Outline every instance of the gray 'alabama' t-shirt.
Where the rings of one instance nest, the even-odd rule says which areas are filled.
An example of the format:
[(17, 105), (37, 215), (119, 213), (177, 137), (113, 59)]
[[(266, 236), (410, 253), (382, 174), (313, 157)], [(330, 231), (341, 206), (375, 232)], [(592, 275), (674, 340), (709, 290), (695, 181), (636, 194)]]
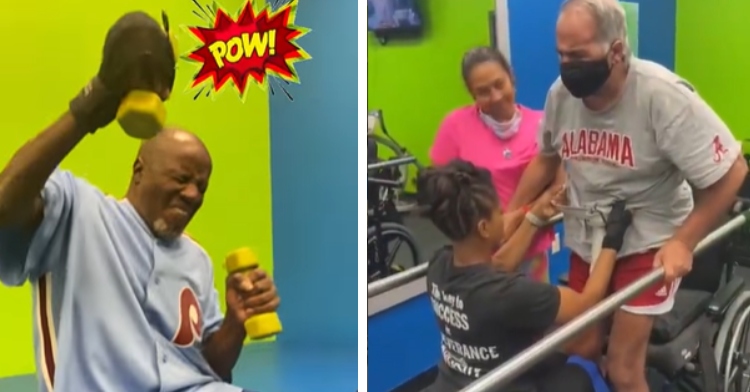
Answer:
[[(624, 256), (660, 246), (669, 238), (693, 208), (692, 192), (688, 182), (700, 190), (712, 185), (728, 171), (742, 149), (723, 121), (686, 81), (662, 66), (650, 61), (632, 58), (623, 96), (615, 106), (600, 112), (590, 111), (581, 100), (573, 97), (558, 78), (548, 93), (545, 108), (545, 117), (539, 133), (542, 154), (560, 154), (568, 176), (568, 196), (571, 207), (608, 206), (614, 199), (624, 199), (629, 208), (634, 209), (634, 220), (626, 236), (620, 255)], [(565, 215), (566, 245), (585, 260), (591, 260), (591, 226), (578, 216)]]

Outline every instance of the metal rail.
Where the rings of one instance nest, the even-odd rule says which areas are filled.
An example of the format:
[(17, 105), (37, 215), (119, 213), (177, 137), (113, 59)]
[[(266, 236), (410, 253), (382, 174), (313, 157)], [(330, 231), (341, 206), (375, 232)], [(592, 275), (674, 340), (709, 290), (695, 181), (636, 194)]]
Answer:
[(402, 182), (398, 181), (383, 179), (376, 178), (372, 177), (368, 177), (367, 179), (368, 185), (370, 184), (388, 187), (400, 187), (402, 184)]
[(369, 284), (367, 288), (368, 292), (368, 298), (373, 297), (395, 288), (406, 284), (425, 276), (426, 274), (428, 263), (423, 263), (411, 268), (410, 268), (398, 273), (378, 280)]
[(375, 163), (369, 164), (368, 163), (367, 170), (374, 170), (410, 164), (414, 163), (417, 161), (415, 157), (411, 156), (406, 157), (397, 158)]
[[(426, 274), (428, 264), (425, 262), (416, 266), (403, 271), (368, 284), (367, 290), (368, 292), (368, 298), (370, 298), (383, 293), (392, 289), (403, 285), (425, 276)], [(548, 221), (548, 224), (553, 224), (562, 220), (562, 214), (558, 214)]]
[[(622, 305), (648, 287), (662, 279), (664, 275), (664, 268), (658, 268), (623, 289), (615, 293), (584, 313), (547, 336), (460, 391), (462, 392), (486, 392), (506, 386), (514, 379), (551, 354), (576, 335), (613, 312)], [(750, 219), (750, 210), (746, 210), (740, 215), (735, 217), (712, 232), (697, 245), (695, 253), (701, 252), (743, 225)]]

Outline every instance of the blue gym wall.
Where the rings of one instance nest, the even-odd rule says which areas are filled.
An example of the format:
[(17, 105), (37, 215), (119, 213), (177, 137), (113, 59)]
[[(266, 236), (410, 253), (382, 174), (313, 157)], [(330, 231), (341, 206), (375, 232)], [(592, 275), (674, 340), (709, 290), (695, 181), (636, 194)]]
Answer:
[(302, 0), (299, 4), (296, 24), (313, 29), (308, 35), (300, 39), (300, 44), (313, 58), (297, 66), (301, 84), (284, 86), (294, 98), (293, 103), (281, 92), (270, 96), (271, 166), (272, 174), (272, 204), (285, 209), (273, 208), (274, 273), (282, 300), (279, 313), (285, 328), (277, 341), (282, 344), (312, 345), (327, 349), (337, 345), (357, 350), (357, 249), (358, 201), (357, 178), (357, 35), (357, 1), (344, 1), (328, 6), (319, 1)]
[[(555, 25), (562, 0), (507, 0), (508, 10), (510, 45), (510, 55), (517, 82), (517, 100), (527, 106), (539, 109), (543, 108), (545, 98), (549, 88), (559, 74), (555, 38)], [(639, 57), (652, 60), (674, 70), (675, 58), (675, 0), (628, 0), (639, 4)]]

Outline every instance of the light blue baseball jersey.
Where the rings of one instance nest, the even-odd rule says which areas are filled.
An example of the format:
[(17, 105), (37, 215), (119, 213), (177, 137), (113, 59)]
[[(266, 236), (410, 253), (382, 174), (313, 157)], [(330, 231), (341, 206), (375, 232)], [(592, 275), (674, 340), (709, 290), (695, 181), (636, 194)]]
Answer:
[(220, 326), (223, 317), (214, 285), (212, 264), (204, 250), (185, 236), (170, 242), (156, 239), (130, 203), (107, 196), (85, 181), (65, 171), (55, 171), (43, 189), (44, 219), (32, 237), (14, 230), (0, 231), (0, 280), (7, 285), (21, 285), (27, 280), (32, 283), (34, 292), (35, 352), (40, 391), (74, 392), (95, 391), (152, 392), (235, 392), (241, 389), (222, 382), (202, 356), (201, 343)]

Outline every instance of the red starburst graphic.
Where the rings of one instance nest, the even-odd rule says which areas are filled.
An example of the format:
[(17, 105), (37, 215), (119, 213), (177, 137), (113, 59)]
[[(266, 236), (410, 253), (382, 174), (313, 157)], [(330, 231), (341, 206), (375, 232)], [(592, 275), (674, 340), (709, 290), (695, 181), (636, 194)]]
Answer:
[(217, 9), (213, 28), (189, 27), (190, 32), (201, 41), (202, 46), (188, 54), (189, 59), (203, 63), (193, 80), (192, 88), (210, 80), (217, 93), (230, 79), (243, 98), (251, 77), (258, 85), (264, 86), (270, 74), (291, 82), (300, 83), (293, 63), (311, 58), (295, 41), (310, 30), (294, 25), (298, 0), (293, 0), (274, 12), (267, 5), (262, 11), (256, 12), (250, 0), (246, 2), (235, 21), (221, 8)]

